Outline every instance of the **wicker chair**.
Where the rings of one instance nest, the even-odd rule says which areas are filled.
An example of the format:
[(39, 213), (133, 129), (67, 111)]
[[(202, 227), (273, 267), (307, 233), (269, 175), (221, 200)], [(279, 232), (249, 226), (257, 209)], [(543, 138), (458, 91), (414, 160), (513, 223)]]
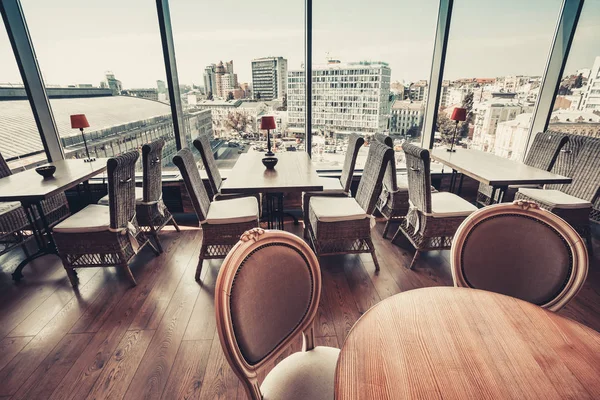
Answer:
[[(383, 189), (377, 203), (377, 208), (382, 215), (387, 219), (383, 233), (383, 237), (386, 238), (389, 231), (391, 222), (400, 222), (407, 213), (409, 208), (408, 182), (405, 180), (398, 182), (395, 157), (389, 164), (386, 170), (383, 181)], [(375, 134), (375, 139), (381, 143), (385, 144), (393, 149), (393, 139), (387, 135), (379, 134)]]
[(594, 205), (598, 202), (600, 195), (600, 150), (600, 140), (589, 138), (579, 152), (570, 174), (573, 183), (560, 186), (556, 189), (535, 189), (521, 188), (514, 199), (532, 201), (540, 207), (550, 211), (564, 219), (578, 231), (580, 235), (586, 239), (591, 254), (593, 248), (590, 221), (590, 216)]
[(256, 198), (252, 197), (237, 198), (211, 202), (203, 184), (193, 156), (190, 150), (186, 148), (179, 151), (173, 159), (174, 164), (179, 168), (195, 211), (200, 223), (203, 233), (198, 265), (196, 270), (195, 279), (199, 282), (204, 259), (213, 259), (224, 258), (236, 243), (243, 232), (259, 226), (259, 207)]
[[(0, 255), (4, 254), (16, 247), (21, 246), (26, 255), (28, 255), (28, 251), (25, 243), (34, 236), (30, 234), (31, 228), (25, 211), (20, 202), (0, 202)], [(0, 153), (0, 178), (8, 176), (12, 174), (5, 160)]]
[[(339, 349), (328, 347), (315, 347), (314, 328), (321, 292), (321, 276), (318, 260), (305, 242), (294, 235), (283, 231), (267, 231), (257, 228), (243, 234), (240, 241), (228, 255), (218, 276), (215, 291), (215, 305), (218, 334), (226, 359), (242, 383), (248, 398), (252, 400), (317, 400), (334, 399), (334, 381)], [(258, 381), (258, 374), (279, 359), (299, 335), (303, 336), (303, 350), (285, 357), (267, 374), (261, 386)]]
[(336, 197), (345, 197), (350, 196), (351, 186), (358, 153), (365, 142), (364, 138), (354, 133), (349, 135), (348, 145), (340, 178), (334, 178), (322, 177), (320, 180), (323, 186), (323, 191), (315, 192), (303, 192), (302, 197), (302, 202), (304, 225), (304, 237), (308, 239), (308, 226), (310, 225), (309, 214), (309, 209), (310, 197), (315, 196), (332, 195)]
[[(535, 137), (525, 160), (524, 164), (543, 170), (550, 171), (553, 167), (562, 148), (568, 141), (568, 136), (562, 133), (553, 131), (539, 132)], [(498, 199), (492, 201), (491, 197), (493, 189), (492, 186), (480, 183), (476, 201), (483, 206), (490, 205)], [(504, 201), (512, 201), (517, 191), (520, 187), (531, 187), (538, 188), (541, 186), (535, 185), (510, 185), (504, 196)]]
[(380, 270), (371, 236), (371, 225), (377, 200), (382, 189), (382, 180), (388, 165), (394, 157), (394, 150), (383, 144), (375, 141), (370, 144), (367, 159), (355, 198), (345, 196), (335, 197), (326, 194), (322, 196), (311, 196), (309, 204), (309, 236), (312, 244), (318, 256), (338, 254), (368, 253), (372, 255), (376, 270)]
[(136, 219), (135, 184), (135, 164), (140, 155), (136, 150), (108, 160), (107, 164), (108, 188), (110, 201), (108, 207), (96, 204), (90, 205), (56, 225), (53, 230), (53, 237), (64, 266), (72, 285), (76, 286), (78, 281), (74, 268), (120, 266), (133, 285), (137, 284), (129, 267), (129, 262), (145, 245), (149, 245), (158, 256), (158, 251), (139, 228)]
[(582, 239), (572, 227), (559, 217), (538, 207), (535, 203), (518, 200), (511, 204), (501, 204), (483, 208), (470, 215), (459, 227), (453, 241), (451, 252), (451, 268), (455, 286), (481, 289), (511, 296), (533, 303), (553, 311), (558, 311), (579, 292), (585, 281), (588, 270), (588, 257)]
[(421, 252), (425, 251), (450, 249), (453, 236), (463, 220), (478, 208), (455, 194), (444, 192), (432, 193), (431, 188), (430, 161), (430, 151), (405, 142), (403, 149), (405, 153), (409, 188), (409, 195), (411, 207), (408, 213), (392, 240), (393, 243), (400, 234), (404, 235), (415, 248), (415, 255), (408, 268), (413, 268)]

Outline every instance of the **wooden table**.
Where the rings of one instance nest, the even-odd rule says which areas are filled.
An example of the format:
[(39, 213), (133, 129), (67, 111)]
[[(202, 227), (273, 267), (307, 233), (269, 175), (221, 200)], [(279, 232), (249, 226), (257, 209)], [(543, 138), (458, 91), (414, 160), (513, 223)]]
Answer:
[(491, 199), (495, 199), (496, 191), (499, 191), (497, 202), (501, 202), (508, 185), (539, 184), (555, 184), (572, 183), (571, 178), (529, 166), (523, 163), (503, 158), (490, 153), (472, 149), (456, 148), (456, 152), (450, 152), (443, 148), (436, 148), (431, 151), (431, 158), (453, 169), (453, 176), (451, 180), (451, 192), (455, 185), (457, 172), (468, 176), (493, 188)]
[(350, 332), (342, 348), (336, 371), (335, 381), (336, 399), (466, 399), (516, 399), (537, 398), (546, 400), (567, 398), (600, 399), (600, 333), (559, 315), (523, 301), (494, 293), (465, 288), (437, 287), (409, 291), (391, 297), (374, 306), (361, 317)]
[(291, 152), (277, 153), (278, 162), (273, 170), (267, 170), (262, 163), (263, 153), (246, 153), (241, 155), (221, 187), (221, 193), (225, 194), (246, 193), (250, 194), (259, 193), (267, 193), (266, 199), (269, 229), (275, 227), (283, 230), (283, 193), (313, 191), (323, 191), (323, 184), (314, 167), (309, 156), (306, 152)]
[[(107, 169), (107, 159), (98, 159), (92, 162), (85, 162), (81, 159), (67, 159), (46, 164), (56, 166), (56, 171), (51, 178), (43, 178), (33, 169), (20, 172), (0, 179), (0, 202), (9, 201), (20, 201), (28, 218), (29, 222), (33, 229), (33, 233), (40, 245), (39, 251), (31, 255), (21, 262), (12, 275), (14, 280), (19, 281), (22, 277), (22, 270), (27, 263), (34, 259), (47, 254), (57, 254), (57, 250), (51, 235), (51, 231), (41, 203), (42, 201), (76, 186), (103, 172)], [(35, 223), (36, 211), (42, 223), (42, 228)]]

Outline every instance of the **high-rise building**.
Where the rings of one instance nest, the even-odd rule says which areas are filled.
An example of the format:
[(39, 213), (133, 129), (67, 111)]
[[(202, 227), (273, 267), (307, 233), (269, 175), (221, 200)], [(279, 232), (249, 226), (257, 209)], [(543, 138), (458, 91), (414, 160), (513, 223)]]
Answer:
[(165, 82), (161, 80), (157, 80), (157, 90), (159, 94), (162, 94), (167, 92), (166, 84)]
[(107, 86), (111, 89), (113, 95), (120, 95), (122, 90), (122, 84), (120, 80), (116, 79), (113, 72), (108, 70), (105, 74), (106, 82)]
[(405, 135), (414, 133), (415, 135), (418, 134), (418, 128), (421, 124), (423, 120), (424, 110), (424, 106), (422, 102), (414, 102), (410, 100), (396, 100), (393, 104), (391, 109), (390, 128), (390, 134), (396, 134)]
[[(315, 131), (322, 131), (328, 134), (348, 134), (354, 132), (370, 134), (387, 131), (390, 112), (390, 80), (391, 70), (386, 62), (369, 62), (341, 63), (337, 60), (324, 65), (313, 67), (313, 91), (312, 126)], [(304, 132), (305, 114), (305, 72), (301, 71), (288, 71), (288, 119), (290, 132)]]
[(233, 61), (226, 62), (225, 65), (221, 60), (218, 65), (212, 64), (205, 68), (204, 77), (204, 83), (206, 94), (212, 93), (214, 99), (223, 99), (227, 98), (228, 93), (233, 92), (234, 89), (238, 87), (237, 75), (233, 71)]
[(210, 92), (213, 96), (216, 96), (216, 75), (215, 73), (216, 67), (215, 63), (205, 67), (204, 78), (204, 89), (207, 96)]
[(600, 56), (596, 56), (593, 66), (590, 72), (586, 90), (583, 96), (580, 106), (580, 111), (586, 111), (593, 112), (595, 111), (600, 112)]
[(282, 57), (265, 57), (252, 60), (252, 82), (254, 97), (255, 99), (268, 100), (283, 99), (287, 92), (287, 60)]

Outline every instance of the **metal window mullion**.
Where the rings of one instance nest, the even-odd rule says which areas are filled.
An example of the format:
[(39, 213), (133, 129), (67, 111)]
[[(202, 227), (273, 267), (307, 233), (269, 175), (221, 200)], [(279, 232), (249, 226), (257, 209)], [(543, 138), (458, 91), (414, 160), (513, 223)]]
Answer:
[(19, 0), (0, 0), (0, 10), (5, 26), (23, 82), (25, 89), (48, 161), (57, 161), (65, 158), (58, 132), (45, 87), (21, 5)]
[(428, 90), (427, 102), (425, 111), (424, 124), (422, 134), (422, 147), (430, 149), (433, 147), (436, 123), (441, 98), (440, 98), (448, 40), (453, 4), (453, 0), (440, 0), (434, 45)]
[[(532, 122), (529, 130), (525, 148), (528, 149), (532, 142), (532, 133), (542, 132), (547, 129), (556, 97), (564, 71), (575, 32), (584, 2), (584, 0), (564, 0), (560, 12), (549, 53), (538, 96), (532, 117)], [(524, 151), (522, 155), (523, 161), (528, 151)]]
[(312, 153), (312, 0), (305, 0), (305, 61), (304, 65), (305, 75), (305, 150), (310, 156)]
[(169, 5), (168, 0), (156, 0), (157, 12), (164, 58), (170, 104), (172, 116), (172, 120), (177, 151), (187, 146), (187, 143), (182, 105), (179, 90), (179, 85), (175, 54)]

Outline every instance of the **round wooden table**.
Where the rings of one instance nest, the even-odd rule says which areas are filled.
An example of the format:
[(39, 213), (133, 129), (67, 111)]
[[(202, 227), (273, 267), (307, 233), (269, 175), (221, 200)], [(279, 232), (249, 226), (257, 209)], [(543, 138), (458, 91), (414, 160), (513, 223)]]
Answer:
[(374, 306), (360, 318), (350, 332), (342, 348), (336, 371), (335, 382), (336, 399), (414, 399), (439, 398), (462, 399), (468, 398), (481, 399), (489, 398), (514, 399), (540, 398), (545, 400), (570, 398), (585, 399), (600, 399), (600, 334), (592, 329), (526, 302), (498, 294), (466, 288), (439, 287), (414, 290), (393, 296)]

